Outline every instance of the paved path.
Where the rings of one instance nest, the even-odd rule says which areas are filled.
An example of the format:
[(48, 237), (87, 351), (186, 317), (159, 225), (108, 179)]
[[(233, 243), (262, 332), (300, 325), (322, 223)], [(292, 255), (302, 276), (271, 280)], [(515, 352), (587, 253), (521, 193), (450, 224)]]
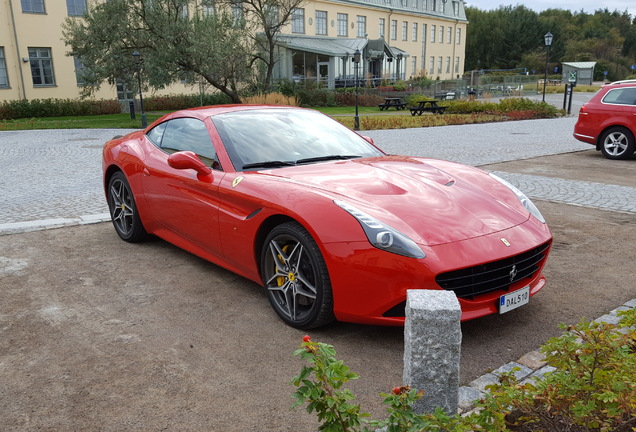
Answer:
[[(56, 130), (0, 132), (0, 234), (108, 220), (107, 207), (101, 182), (101, 150), (103, 143), (115, 135), (130, 132), (126, 130)], [(376, 144), (389, 153), (413, 155), (451, 160), (476, 166), (564, 153), (589, 150), (592, 146), (576, 141), (571, 134), (576, 117), (556, 119), (517, 121), (485, 124), (363, 132), (375, 140)], [(502, 172), (498, 174), (512, 182), (531, 197), (565, 203), (619, 211), (636, 212), (636, 187), (613, 186), (597, 183)]]

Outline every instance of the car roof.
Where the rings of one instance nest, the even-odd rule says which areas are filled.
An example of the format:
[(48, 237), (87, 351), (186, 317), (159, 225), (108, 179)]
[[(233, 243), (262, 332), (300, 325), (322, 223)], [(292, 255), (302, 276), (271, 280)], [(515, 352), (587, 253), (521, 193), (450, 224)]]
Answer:
[(224, 113), (232, 112), (247, 111), (259, 109), (300, 109), (300, 108), (291, 106), (271, 105), (232, 104), (226, 105), (219, 105), (199, 107), (180, 110), (170, 113), (160, 119), (162, 121), (172, 118), (183, 117), (194, 117), (202, 120), (208, 117)]

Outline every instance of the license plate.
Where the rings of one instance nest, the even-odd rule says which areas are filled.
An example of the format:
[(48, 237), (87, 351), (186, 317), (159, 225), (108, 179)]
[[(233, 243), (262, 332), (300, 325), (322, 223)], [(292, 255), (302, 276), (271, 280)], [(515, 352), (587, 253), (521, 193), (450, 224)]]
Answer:
[(528, 303), (530, 298), (530, 285), (513, 292), (507, 294), (500, 297), (499, 302), (499, 313), (502, 314), (509, 311), (519, 307)]

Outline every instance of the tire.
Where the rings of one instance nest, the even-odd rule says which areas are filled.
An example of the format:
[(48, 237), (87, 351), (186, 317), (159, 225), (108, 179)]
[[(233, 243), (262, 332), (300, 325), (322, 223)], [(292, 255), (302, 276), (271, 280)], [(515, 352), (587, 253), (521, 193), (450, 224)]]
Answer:
[(137, 211), (134, 197), (129, 184), (125, 176), (122, 172), (118, 171), (110, 178), (108, 185), (108, 204), (112, 221), (116, 231), (120, 238), (128, 242), (134, 243), (139, 242), (145, 239), (147, 235)]
[(323, 326), (335, 320), (331, 285), (325, 261), (316, 243), (306, 229), (296, 222), (287, 222), (274, 228), (267, 237), (262, 250), (260, 263), (263, 283), (272, 307), (282, 320), (292, 327), (303, 329), (308, 329)]
[(603, 155), (609, 159), (618, 160), (631, 159), (635, 149), (634, 136), (628, 129), (621, 127), (614, 127), (609, 129), (602, 135), (600, 148)]

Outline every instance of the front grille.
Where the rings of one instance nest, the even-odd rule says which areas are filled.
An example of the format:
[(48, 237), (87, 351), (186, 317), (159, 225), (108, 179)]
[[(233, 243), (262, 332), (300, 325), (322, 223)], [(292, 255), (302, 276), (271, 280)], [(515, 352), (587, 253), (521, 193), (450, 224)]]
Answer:
[(508, 291), (511, 285), (524, 279), (531, 280), (539, 270), (546, 257), (551, 242), (547, 242), (527, 252), (501, 260), (441, 274), (436, 277), (437, 284), (444, 289), (454, 291), (458, 298), (471, 299), (478, 295), (498, 290)]

